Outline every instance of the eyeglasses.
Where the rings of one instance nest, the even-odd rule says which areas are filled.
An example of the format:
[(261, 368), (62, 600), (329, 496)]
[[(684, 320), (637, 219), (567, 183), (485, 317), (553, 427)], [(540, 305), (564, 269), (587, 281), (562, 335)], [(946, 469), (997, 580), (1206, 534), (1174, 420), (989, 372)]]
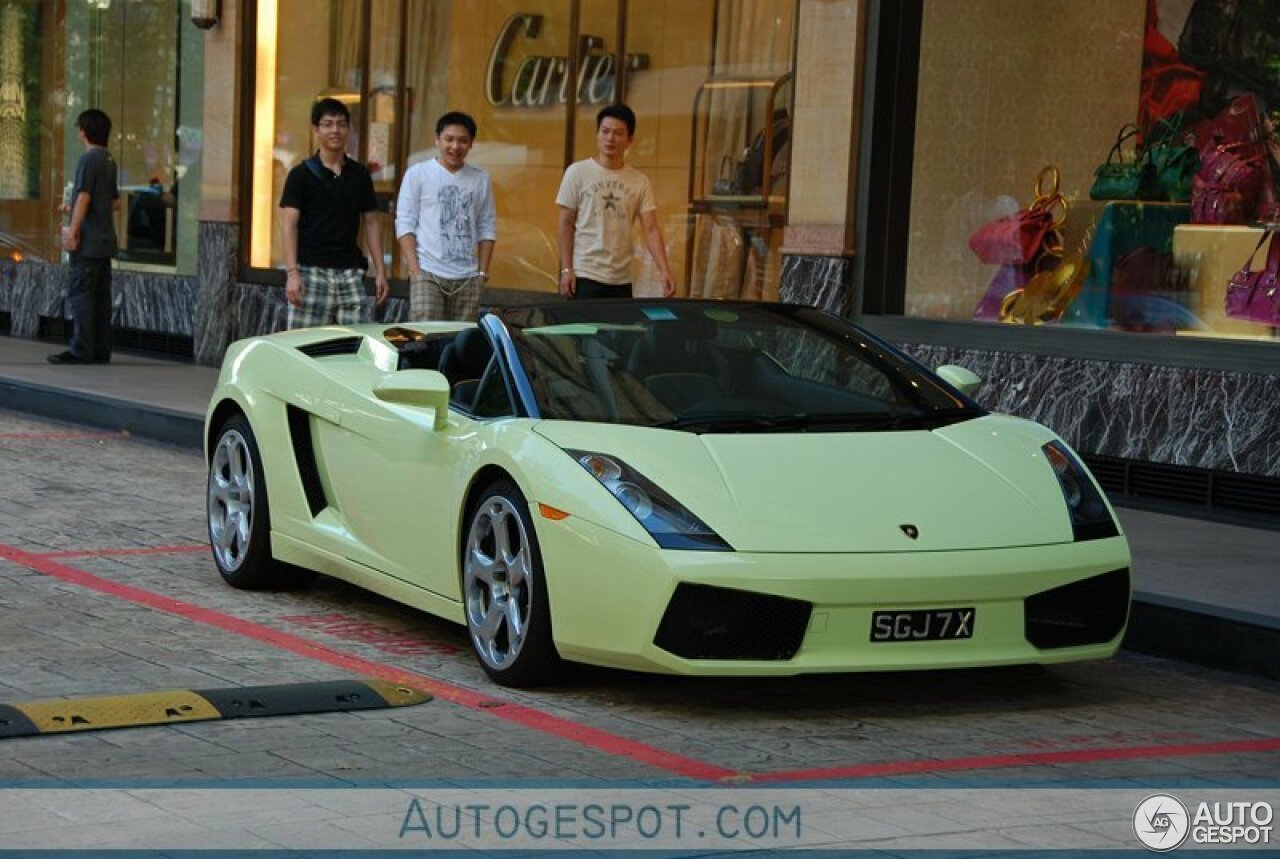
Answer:
[(316, 125), (321, 131), (339, 130), (347, 129), (349, 124), (346, 120), (323, 120)]

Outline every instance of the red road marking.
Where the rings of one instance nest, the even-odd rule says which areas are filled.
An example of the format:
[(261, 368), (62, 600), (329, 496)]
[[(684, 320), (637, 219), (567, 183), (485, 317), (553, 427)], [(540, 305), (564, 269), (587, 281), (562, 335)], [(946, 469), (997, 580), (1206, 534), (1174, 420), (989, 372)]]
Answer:
[(1062, 764), (1145, 758), (1161, 758), (1221, 754), (1235, 754), (1280, 751), (1280, 738), (1261, 739), (1210, 743), (1132, 747), (967, 757), (939, 760), (921, 760), (879, 763), (756, 774), (749, 778), (749, 783), (786, 782), (848, 778), (861, 778), (945, 771), (994, 769), (1033, 765)]
[(886, 762), (751, 774), (732, 770), (670, 752), (562, 718), (528, 706), (502, 700), (434, 678), (340, 652), (292, 634), (121, 583), (114, 582), (51, 560), (49, 555), (38, 555), (0, 544), (0, 557), (32, 570), (83, 587), (261, 641), (299, 655), (366, 675), (421, 688), (444, 700), (599, 750), (692, 778), (725, 783), (752, 784), (863, 778), (934, 772), (975, 770), (1119, 760), (1280, 751), (1280, 738), (1261, 738), (1249, 740), (1073, 750)]
[(549, 714), (528, 706), (490, 697), (469, 689), (392, 666), (342, 653), (300, 637), (256, 623), (158, 594), (133, 586), (111, 581), (38, 555), (0, 544), (0, 557), (37, 572), (95, 591), (251, 638), (300, 655), (365, 675), (420, 688), (442, 699), (617, 756), (631, 759), (679, 775), (707, 780), (715, 780), (735, 776), (734, 771), (686, 757)]
[(39, 557), (48, 558), (63, 558), (91, 556), (139, 555), (154, 554), (185, 553), (210, 550), (208, 544), (194, 544), (192, 545), (183, 545), (152, 547), (64, 550), (49, 552), (38, 553)]

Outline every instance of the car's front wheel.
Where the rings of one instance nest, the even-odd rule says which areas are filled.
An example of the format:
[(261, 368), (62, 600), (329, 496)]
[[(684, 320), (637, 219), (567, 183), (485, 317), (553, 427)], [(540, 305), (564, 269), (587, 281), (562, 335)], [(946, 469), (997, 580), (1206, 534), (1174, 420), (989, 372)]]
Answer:
[(470, 512), (470, 523), (463, 547), (463, 592), (469, 637), (485, 672), (499, 684), (516, 687), (532, 686), (552, 680), (561, 664), (553, 643), (547, 590), (536, 536), (524, 496), (512, 481), (500, 480), (487, 486)]
[(235, 415), (223, 423), (218, 432), (210, 458), (207, 499), (208, 530), (213, 557), (220, 573), (228, 584), (241, 589), (259, 589), (283, 585), (283, 572), (271, 557), (269, 511), (265, 482), (256, 439), (248, 422), (242, 415)]

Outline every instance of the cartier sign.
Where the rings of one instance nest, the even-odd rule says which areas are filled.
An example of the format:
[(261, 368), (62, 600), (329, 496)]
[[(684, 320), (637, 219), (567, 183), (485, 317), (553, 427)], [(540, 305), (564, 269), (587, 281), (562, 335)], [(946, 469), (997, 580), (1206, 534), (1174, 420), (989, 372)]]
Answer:
[[(571, 91), (577, 103), (600, 104), (614, 100), (616, 55), (602, 51), (604, 44), (602, 37), (581, 35), (577, 70), (570, 71), (568, 57), (535, 53), (543, 16), (535, 14), (515, 14), (504, 23), (490, 51), (485, 78), (485, 92), (488, 102), (493, 106), (538, 107), (567, 103)], [(626, 62), (628, 71), (647, 68), (648, 54), (626, 54)], [(517, 65), (513, 58), (521, 53), (524, 57)], [(517, 45), (524, 49), (520, 52), (512, 51)]]

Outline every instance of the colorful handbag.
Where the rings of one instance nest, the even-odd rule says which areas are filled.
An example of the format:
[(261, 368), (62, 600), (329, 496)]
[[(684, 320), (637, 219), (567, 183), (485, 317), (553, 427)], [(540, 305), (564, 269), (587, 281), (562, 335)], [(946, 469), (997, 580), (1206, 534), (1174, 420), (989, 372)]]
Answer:
[[(1272, 326), (1280, 326), (1280, 242), (1275, 241), (1276, 231), (1265, 231), (1242, 268), (1233, 275), (1228, 284), (1225, 297), (1225, 313), (1230, 317), (1249, 320)], [(1252, 270), (1252, 263), (1262, 245), (1270, 239), (1265, 269), (1259, 271)]]
[(1172, 118), (1159, 120), (1145, 140), (1144, 161), (1151, 166), (1141, 177), (1151, 183), (1146, 187), (1139, 187), (1140, 199), (1164, 200), (1175, 202), (1185, 202), (1190, 199), (1194, 180), (1199, 170), (1201, 158), (1199, 151), (1193, 146), (1177, 142), (1181, 124), (1181, 114), (1176, 114)]
[[(1040, 170), (1034, 189), (1033, 201), (1028, 208), (984, 225), (970, 236), (967, 244), (982, 263), (1019, 266), (1032, 262), (1049, 248), (1061, 254), (1061, 236), (1058, 231), (1067, 218), (1068, 203), (1059, 190), (1060, 174), (1057, 166), (1049, 165)], [(1051, 241), (1056, 235), (1056, 243)]]
[(1265, 181), (1264, 160), (1254, 157), (1243, 157), (1235, 153), (1241, 144), (1218, 145), (1203, 157), (1201, 168), (1193, 181), (1191, 196), (1191, 223), (1208, 224), (1243, 224), (1257, 211), (1260, 192)]
[(1131, 138), (1136, 138), (1140, 131), (1135, 124), (1126, 124), (1119, 131), (1105, 163), (1096, 168), (1094, 180), (1089, 191), (1090, 198), (1096, 200), (1134, 200), (1139, 198), (1139, 190), (1143, 184), (1142, 173), (1144, 166), (1141, 159), (1125, 161), (1122, 152), (1122, 144)]

